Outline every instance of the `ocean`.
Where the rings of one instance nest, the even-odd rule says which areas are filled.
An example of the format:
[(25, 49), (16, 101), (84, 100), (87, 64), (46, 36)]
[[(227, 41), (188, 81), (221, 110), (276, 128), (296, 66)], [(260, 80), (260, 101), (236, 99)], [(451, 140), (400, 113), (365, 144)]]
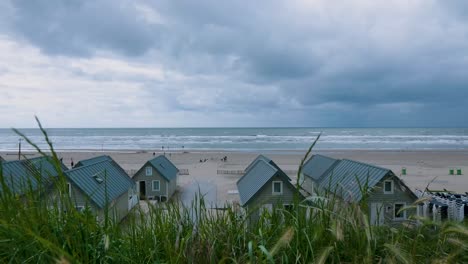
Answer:
[[(83, 151), (88, 150), (161, 150), (164, 146), (164, 150), (227, 150), (244, 151), (267, 150), (306, 150), (321, 132), (321, 137), (315, 149), (383, 149), (405, 150), (412, 149), (416, 150), (431, 149), (468, 149), (468, 128), (104, 128), (100, 129), (90, 128), (62, 129), (56, 128), (47, 130), (56, 150), (62, 151), (69, 150)], [(0, 151), (17, 151), (20, 137), (10, 129), (0, 129)], [(44, 138), (38, 129), (19, 129), (42, 148), (47, 148)], [(22, 149), (29, 150), (33, 148), (23, 141)]]

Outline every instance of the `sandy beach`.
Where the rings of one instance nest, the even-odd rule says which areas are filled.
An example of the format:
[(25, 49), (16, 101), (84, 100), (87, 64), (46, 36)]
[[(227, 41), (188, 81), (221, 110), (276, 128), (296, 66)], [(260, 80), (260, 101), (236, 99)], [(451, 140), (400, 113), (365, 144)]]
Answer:
[[(414, 189), (423, 189), (429, 184), (430, 189), (445, 189), (457, 192), (468, 192), (468, 150), (430, 150), (425, 151), (419, 150), (410, 151), (364, 150), (327, 150), (312, 153), (326, 155), (336, 158), (342, 158), (351, 159), (368, 163), (391, 169), (397, 175), (409, 186)], [(294, 181), (301, 160), (306, 152), (298, 151), (241, 152), (217, 151), (181, 151), (165, 152), (166, 156), (181, 170), (188, 171), (188, 176), (185, 172), (179, 177), (178, 186), (182, 192), (188, 186), (198, 183), (202, 186), (212, 186), (213, 199), (220, 202), (237, 200), (236, 188), (236, 181), (242, 176), (241, 172), (259, 153), (264, 154), (273, 159)], [(78, 152), (59, 152), (59, 157), (63, 159), (64, 164), (70, 168), (72, 158), (75, 163), (81, 160), (105, 154), (110, 156), (115, 160), (131, 175), (137, 171), (145, 162), (153, 157), (153, 152), (126, 150), (128, 151)], [(0, 152), (0, 156), (7, 160), (17, 159), (17, 153), (11, 152)], [(462, 169), (463, 175), (449, 175), (449, 168)], [(37, 153), (24, 153), (28, 158), (37, 157)], [(404, 166), (407, 171), (407, 175), (401, 175), (401, 171)], [(228, 157), (226, 162), (221, 160), (224, 156)], [(155, 153), (155, 155), (165, 154), (160, 151)]]

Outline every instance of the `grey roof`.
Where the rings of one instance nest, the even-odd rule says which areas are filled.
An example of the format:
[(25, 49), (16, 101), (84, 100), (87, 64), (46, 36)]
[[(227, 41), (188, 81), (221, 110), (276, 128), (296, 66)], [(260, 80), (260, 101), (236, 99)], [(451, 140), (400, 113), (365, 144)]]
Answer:
[[(3, 177), (7, 186), (12, 193), (22, 195), (26, 191), (30, 189), (34, 191), (38, 189), (40, 185), (45, 186), (51, 183), (52, 179), (56, 177), (59, 173), (56, 169), (51, 157), (44, 156), (26, 160), (2, 161), (1, 164)], [(61, 170), (66, 172), (67, 168), (66, 165), (61, 164)], [(0, 190), (1, 193), (4, 190)]]
[[(22, 162), (17, 160), (17, 161), (2, 162), (2, 171), (3, 179), (5, 182), (6, 186), (12, 193), (17, 194), (22, 194), (29, 189), (29, 184), (33, 190), (37, 188), (37, 182), (36, 178), (31, 176), (31, 174), (22, 163)], [(3, 188), (1, 188), (0, 192), (3, 192)]]
[(163, 155), (161, 155), (149, 161), (148, 161), (158, 172), (161, 176), (163, 176), (166, 180), (170, 181), (176, 178), (179, 170), (177, 168), (172, 162)]
[(65, 174), (68, 179), (88, 196), (92, 202), (93, 202), (100, 208), (104, 208), (107, 202), (111, 202), (126, 192), (135, 185), (134, 183), (121, 167), (109, 157), (109, 159), (103, 159), (101, 162), (93, 163), (89, 165), (83, 165), (68, 171)]
[(340, 161), (330, 170), (323, 176), (319, 182), (319, 186), (332, 192), (336, 191), (339, 196), (348, 201), (359, 201), (362, 197), (361, 187), (367, 183), (368, 188), (372, 188), (391, 171), (387, 169), (360, 162), (345, 159)]
[(247, 172), (255, 165), (257, 161), (262, 160), (267, 163), (270, 163), (272, 160), (267, 157), (262, 155), (258, 155), (247, 167), (245, 170), (245, 172)]
[(75, 165), (73, 168), (76, 168), (81, 166), (85, 166), (100, 162), (104, 161), (108, 161), (113, 159), (109, 156), (105, 155), (101, 155), (101, 156), (94, 157), (89, 159), (81, 160), (77, 163)]
[[(26, 160), (22, 161), (24, 165), (29, 167), (32, 171), (38, 171), (44, 177), (50, 178), (51, 177), (55, 177), (59, 174), (56, 169), (52, 157), (51, 157), (45, 156), (47, 157), (39, 157)], [(68, 170), (68, 168), (62, 163), (60, 163), (60, 169), (64, 172)]]
[(5, 161), (3, 158), (3, 157), (0, 156), (0, 161)]
[(239, 193), (241, 206), (243, 206), (248, 203), (253, 196), (272, 178), (277, 175), (286, 179), (287, 183), (291, 184), (290, 179), (272, 160), (261, 155), (248, 166), (244, 175), (237, 181), (237, 185)]
[(302, 170), (303, 174), (309, 177), (310, 177), (316, 181), (319, 181), (324, 174), (339, 162), (339, 160), (331, 158), (326, 156), (320, 155), (314, 155), (305, 163)]

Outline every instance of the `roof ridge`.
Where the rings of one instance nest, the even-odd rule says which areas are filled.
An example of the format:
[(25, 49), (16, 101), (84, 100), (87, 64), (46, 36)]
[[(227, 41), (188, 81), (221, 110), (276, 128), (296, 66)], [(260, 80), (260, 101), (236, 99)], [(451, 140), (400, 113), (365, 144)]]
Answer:
[(177, 177), (177, 172), (178, 174), (179, 170), (175, 164), (169, 159), (165, 156), (164, 155), (161, 155), (149, 160), (144, 164), (142, 168), (147, 164), (149, 163), (152, 167), (154, 167), (159, 174), (167, 180), (171, 182), (174, 178), (174, 169), (175, 171), (175, 177)]
[(334, 169), (344, 160), (342, 159), (335, 159), (335, 160), (330, 167), (325, 170), (320, 176), (318, 180), (320, 182), (327, 176), (331, 173), (333, 173)]
[[(270, 180), (276, 175), (278, 175), (279, 171), (277, 168), (268, 162), (262, 159), (258, 159), (251, 167), (251, 169), (246, 172), (236, 183), (236, 185), (239, 191), (241, 204), (244, 205), (250, 201), (255, 194), (259, 190)], [(251, 193), (251, 188), (247, 188), (249, 189), (244, 192), (243, 196), (242, 193), (245, 188), (244, 187), (249, 183), (254, 186), (259, 188), (255, 190), (255, 193)], [(254, 176), (258, 176), (258, 170), (262, 170), (264, 172), (260, 175), (268, 176), (267, 178), (263, 177), (259, 177), (257, 180)], [(265, 168), (268, 170), (265, 172)], [(247, 198), (245, 195), (247, 193)]]
[[(316, 180), (319, 181), (327, 175), (330, 171), (330, 170), (335, 168), (342, 160), (340, 159), (334, 158), (320, 154), (314, 154), (304, 163), (301, 169), (303, 174)], [(317, 161), (320, 162), (319, 158), (322, 158), (328, 160), (326, 161), (331, 163), (328, 167), (327, 169), (323, 170), (323, 172), (315, 179), (316, 178), (315, 177), (311, 175), (314, 173), (310, 173), (313, 168), (309, 168), (310, 163)]]
[(370, 167), (372, 167), (378, 169), (389, 171), (391, 170), (387, 168), (385, 168), (378, 166), (363, 162), (349, 159), (343, 159), (340, 161), (349, 161), (355, 163), (356, 163)]
[(313, 160), (314, 158), (318, 156), (318, 157), (322, 157), (328, 159), (337, 161), (342, 159), (339, 159), (335, 158), (328, 156), (327, 156), (320, 154), (313, 154), (304, 164), (303, 166), (305, 167), (306, 165), (307, 164)]
[(101, 161), (97, 161), (97, 162), (86, 165), (80, 165), (82, 166), (72, 168), (64, 172), (65, 173), (72, 172), (79, 169), (83, 168), (87, 168), (87, 167), (95, 165), (101, 163), (114, 161), (112, 160), (103, 160)]
[(133, 180), (132, 179), (125, 170), (125, 169), (122, 168), (115, 160), (111, 159), (110, 161), (113, 165), (117, 167), (117, 169), (124, 173), (127, 176), (128, 180), (132, 182), (133, 184)]
[(262, 154), (260, 154), (256, 157), (259, 158), (257, 157), (262, 157), (268, 160), (272, 160), (266, 156)]
[(335, 158), (321, 154), (313, 154), (312, 157), (315, 156), (319, 156), (331, 159), (335, 159), (336, 161), (336, 158)]
[[(41, 157), (36, 157), (29, 159), (20, 160), (21, 163), (26, 165), (30, 165), (30, 164), (34, 165), (35, 165), (34, 162), (39, 161), (44, 161), (51, 163), (53, 162), (53, 158), (49, 156), (39, 156)], [(27, 163), (31, 163), (29, 164)]]
[(168, 158), (163, 155), (158, 155), (158, 156), (153, 158), (147, 161), (152, 161), (158, 159), (162, 158), (161, 159), (169, 160), (170, 159), (166, 159)]
[(3, 160), (2, 163), (4, 165), (16, 163), (20, 163), (23, 161), (19, 160), (8, 160), (10, 161), (6, 160)]
[(97, 156), (85, 159), (78, 161), (78, 162), (91, 160), (102, 157), (105, 157), (112, 158), (108, 155), (101, 155)]
[(48, 156), (46, 155), (44, 156), (40, 156), (27, 159), (23, 160), (24, 161), (28, 160), (32, 160), (44, 158), (52, 158), (52, 156)]
[[(254, 165), (253, 163), (251, 168), (253, 168), (255, 166), (260, 162), (262, 162), (271, 167), (275, 170), (276, 170), (275, 174), (276, 173), (279, 171), (278, 168), (277, 168), (268, 162), (265, 161), (261, 159), (259, 159), (255, 161), (255, 163)], [(251, 170), (247, 171), (245, 171), (243, 176), (236, 181), (236, 186), (244, 177), (245, 179), (245, 176), (249, 174)], [(250, 167), (250, 164), (249, 165)]]

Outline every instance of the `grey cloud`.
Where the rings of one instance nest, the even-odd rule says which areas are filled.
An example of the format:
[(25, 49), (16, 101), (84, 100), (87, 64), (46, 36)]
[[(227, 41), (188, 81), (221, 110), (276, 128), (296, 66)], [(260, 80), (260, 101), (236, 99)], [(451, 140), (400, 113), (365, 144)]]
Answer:
[(438, 5), (449, 13), (449, 15), (454, 15), (459, 16), (459, 17), (468, 19), (468, 2), (463, 0), (455, 0), (449, 1), (437, 0)]
[[(188, 76), (188, 80), (174, 81), (139, 80), (156, 99), (163, 98), (166, 106), (178, 111), (256, 113), (265, 118), (274, 109), (292, 117), (303, 125), (415, 125), (450, 125), (462, 120), (463, 125), (468, 125), (468, 119), (464, 118), (462, 106), (468, 104), (468, 80), (466, 76), (468, 45), (468, 27), (462, 11), (468, 7), (463, 1), (440, 1), (423, 3), (414, 10), (397, 13), (395, 17), (386, 15), (382, 9), (377, 8), (368, 14), (356, 7), (355, 13), (336, 11), (331, 2), (323, 1), (326, 8), (302, 13), (291, 10), (289, 1), (180, 1), (163, 0), (146, 3), (164, 18), (162, 24), (152, 24), (142, 19), (131, 1), (69, 1), (65, 4), (61, 1), (13, 1), (14, 13), (13, 34), (21, 36), (40, 48), (46, 53), (73, 56), (91, 56), (98, 50), (109, 50), (124, 59), (160, 63), (166, 68)], [(197, 90), (201, 104), (187, 102), (186, 90)], [(103, 73), (89, 78), (104, 80), (112, 77)], [(139, 75), (132, 80), (138, 81)]]
[(61, 54), (77, 56), (90, 56), (98, 49), (110, 49), (125, 54), (134, 56), (143, 54), (149, 49), (157, 46), (158, 27), (146, 24), (139, 16), (131, 2), (99, 1), (61, 1), (57, 0), (47, 1), (36, 1), (20, 0), (11, 2), (15, 10), (15, 18), (13, 24), (16, 33), (40, 47), (44, 52), (52, 54)]

